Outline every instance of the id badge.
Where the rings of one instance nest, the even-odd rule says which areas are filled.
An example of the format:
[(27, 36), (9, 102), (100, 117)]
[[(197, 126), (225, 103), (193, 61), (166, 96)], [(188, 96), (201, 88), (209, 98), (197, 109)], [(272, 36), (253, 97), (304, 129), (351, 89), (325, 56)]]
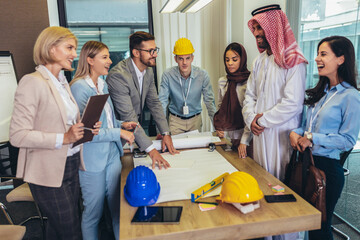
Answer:
[(183, 113), (184, 115), (188, 115), (189, 113), (189, 109), (187, 105), (183, 106)]

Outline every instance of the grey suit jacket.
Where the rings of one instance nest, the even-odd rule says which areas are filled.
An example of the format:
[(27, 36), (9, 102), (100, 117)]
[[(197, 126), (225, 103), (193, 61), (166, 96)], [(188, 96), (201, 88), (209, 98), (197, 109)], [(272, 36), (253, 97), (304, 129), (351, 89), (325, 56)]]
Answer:
[[(142, 89), (142, 93), (140, 96), (140, 91), (139, 84), (134, 67), (131, 61), (131, 57), (120, 62), (114, 67), (110, 71), (106, 79), (109, 88), (109, 92), (113, 102), (116, 111), (120, 120), (125, 121), (138, 121), (146, 104), (150, 111), (155, 121), (160, 133), (169, 132), (169, 127), (156, 91), (153, 72), (151, 68), (147, 68), (144, 76)], [(135, 140), (142, 152), (152, 144), (152, 142), (146, 134), (144, 130), (141, 128), (135, 132)]]

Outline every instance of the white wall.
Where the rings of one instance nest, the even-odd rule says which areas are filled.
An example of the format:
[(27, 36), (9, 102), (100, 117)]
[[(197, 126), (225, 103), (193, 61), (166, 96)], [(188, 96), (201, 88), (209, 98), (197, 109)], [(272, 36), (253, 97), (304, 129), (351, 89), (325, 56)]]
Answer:
[(59, 20), (58, 11), (57, 0), (47, 0), (48, 7), (49, 21), (50, 26), (59, 26)]

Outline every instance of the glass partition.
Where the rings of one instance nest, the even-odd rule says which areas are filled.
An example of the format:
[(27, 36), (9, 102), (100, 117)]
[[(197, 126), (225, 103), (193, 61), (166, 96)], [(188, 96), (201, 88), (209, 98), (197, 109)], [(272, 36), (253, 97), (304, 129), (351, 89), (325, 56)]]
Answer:
[[(109, 47), (110, 53), (110, 57), (113, 63), (111, 67), (115, 65), (120, 61), (130, 56), (129, 49), (129, 43), (128, 38), (131, 33), (138, 31), (145, 31), (149, 32), (148, 7), (147, 0), (104, 0), (100, 1), (96, 0), (65, 0), (65, 6), (66, 24), (77, 37), (79, 42), (77, 52), (79, 57), (80, 51), (84, 43), (90, 40), (94, 40), (103, 42)], [(73, 66), (76, 70), (78, 58), (73, 61)]]
[(360, 228), (360, 208), (359, 210), (360, 202), (360, 149), (358, 148), (353, 150), (345, 163), (344, 167), (349, 170), (349, 175), (345, 176), (345, 183), (343, 191), (341, 197), (338, 202), (336, 206), (335, 211), (337, 214), (359, 230)]
[(302, 0), (301, 17), (300, 41), (299, 42), (306, 58), (309, 62), (307, 70), (307, 88), (315, 86), (318, 80), (318, 75), (315, 60), (317, 53), (317, 45), (319, 41), (325, 37), (336, 35), (345, 36), (351, 40), (354, 45), (357, 57), (359, 57), (359, 53), (358, 49), (359, 45), (359, 33), (360, 35), (359, 26), (359, 6), (357, 0)]
[[(78, 59), (82, 47), (87, 41), (94, 40), (103, 42), (109, 47), (110, 57), (113, 62), (110, 69), (123, 59), (130, 57), (129, 46), (129, 35), (137, 31), (142, 31), (151, 32), (150, 28), (151, 24), (149, 14), (150, 13), (148, 0), (60, 0), (60, 16), (60, 22), (64, 22), (63, 25), (69, 28), (75, 34), (78, 39), (78, 45), (77, 52), (78, 56), (73, 63), (73, 68), (76, 69), (78, 64)], [(155, 127), (152, 122), (151, 115), (148, 109), (145, 107), (143, 117), (140, 121), (145, 131), (152, 133), (156, 135)], [(66, 72), (68, 80), (72, 80), (75, 71), (70, 73)], [(61, 11), (63, 5), (64, 12)]]

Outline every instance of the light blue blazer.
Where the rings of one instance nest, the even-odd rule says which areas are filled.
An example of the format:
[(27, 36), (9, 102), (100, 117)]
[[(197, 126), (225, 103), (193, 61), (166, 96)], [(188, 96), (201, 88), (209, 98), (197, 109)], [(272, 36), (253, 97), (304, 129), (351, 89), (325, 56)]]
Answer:
[[(98, 135), (94, 137), (92, 141), (83, 144), (83, 158), (85, 163), (85, 167), (86, 171), (93, 172), (99, 172), (104, 170), (106, 166), (108, 159), (110, 151), (119, 151), (121, 157), (123, 155), (123, 151), (122, 144), (120, 138), (120, 133), (121, 125), (122, 121), (117, 120), (115, 117), (113, 104), (110, 97), (106, 100), (110, 104), (112, 111), (112, 115), (114, 128), (108, 128), (107, 118), (106, 115), (105, 110), (103, 110), (100, 119), (102, 123), (101, 129)], [(71, 91), (79, 107), (80, 113), (82, 115), (89, 98), (92, 96), (97, 95), (96, 89), (89, 86), (84, 79), (78, 79), (75, 83), (71, 85)], [(104, 94), (108, 93), (108, 88), (106, 83), (104, 80), (104, 87), (103, 92)], [(110, 149), (111, 147), (117, 145), (116, 149)], [(115, 145), (110, 143), (112, 142), (116, 143)]]

